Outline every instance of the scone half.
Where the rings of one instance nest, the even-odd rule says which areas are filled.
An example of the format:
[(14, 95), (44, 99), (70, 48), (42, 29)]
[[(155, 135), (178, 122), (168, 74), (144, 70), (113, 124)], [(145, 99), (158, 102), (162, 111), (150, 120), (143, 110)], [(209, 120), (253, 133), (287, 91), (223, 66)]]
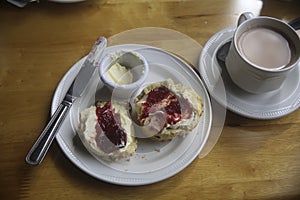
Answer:
[(79, 135), (84, 145), (93, 155), (105, 160), (110, 161), (118, 160), (123, 159), (127, 159), (134, 154), (137, 147), (137, 142), (134, 136), (134, 130), (128, 107), (128, 104), (122, 102), (112, 101), (108, 101), (104, 102), (98, 102), (96, 106), (92, 106), (84, 110), (80, 114), (80, 122)]
[(193, 89), (180, 84), (176, 84), (170, 79), (165, 80), (165, 81), (154, 83), (148, 86), (136, 97), (134, 101), (139, 123), (143, 127), (144, 134), (155, 140), (162, 141), (170, 140), (177, 136), (184, 136), (195, 128), (199, 122), (203, 111), (203, 103), (200, 97)]

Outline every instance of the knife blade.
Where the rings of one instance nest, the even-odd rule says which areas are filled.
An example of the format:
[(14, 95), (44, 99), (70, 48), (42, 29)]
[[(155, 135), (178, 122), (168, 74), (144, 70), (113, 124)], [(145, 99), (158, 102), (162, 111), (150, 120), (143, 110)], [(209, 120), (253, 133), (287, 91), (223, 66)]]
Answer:
[(58, 130), (64, 121), (65, 118), (74, 101), (80, 97), (88, 87), (88, 84), (95, 71), (95, 70), (102, 58), (103, 53), (107, 45), (107, 40), (103, 37), (99, 37), (81, 67), (77, 75), (73, 81), (66, 94), (63, 100), (38, 138), (29, 151), (25, 159), (27, 163), (34, 166), (40, 164), (44, 158)]

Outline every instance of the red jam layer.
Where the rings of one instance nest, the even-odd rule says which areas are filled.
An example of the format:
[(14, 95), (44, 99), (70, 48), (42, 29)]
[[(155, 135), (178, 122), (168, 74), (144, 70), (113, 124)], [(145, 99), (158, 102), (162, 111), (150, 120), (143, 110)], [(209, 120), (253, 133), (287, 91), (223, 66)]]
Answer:
[(183, 119), (188, 119), (190, 118), (193, 111), (193, 109), (187, 99), (185, 99), (182, 97), (176, 95), (172, 92), (166, 87), (165, 86), (161, 86), (156, 88), (155, 88), (148, 93), (148, 96), (146, 100), (147, 101), (142, 104), (142, 113), (140, 117), (140, 119), (142, 119), (146, 118), (152, 113), (159, 111), (166, 113), (165, 117), (166, 118), (161, 120), (165, 120), (165, 122), (164, 126), (165, 128), (168, 124), (173, 125), (177, 123)]
[(125, 147), (127, 142), (127, 138), (126, 134), (124, 130), (121, 126), (120, 114), (119, 113), (115, 113), (111, 103), (109, 100), (103, 107), (97, 107), (96, 109), (96, 113), (98, 121), (96, 128), (97, 135), (96, 136), (96, 142), (99, 148), (106, 153), (110, 153), (118, 149), (123, 148)]

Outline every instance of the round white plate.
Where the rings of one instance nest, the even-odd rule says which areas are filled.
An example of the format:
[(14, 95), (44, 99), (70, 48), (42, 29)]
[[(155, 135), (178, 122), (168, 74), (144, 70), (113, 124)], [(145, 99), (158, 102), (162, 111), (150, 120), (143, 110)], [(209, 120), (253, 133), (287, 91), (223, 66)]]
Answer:
[(49, 1), (61, 3), (72, 3), (86, 1), (84, 0), (47, 0)]
[[(150, 68), (148, 77), (145, 84), (156, 82), (170, 78), (176, 83), (180, 83), (192, 88), (202, 97), (204, 105), (204, 112), (197, 127), (185, 137), (178, 137), (169, 142), (156, 142), (145, 139), (138, 140), (138, 148), (136, 153), (128, 161), (106, 162), (95, 159), (83, 146), (71, 122), (71, 118), (72, 113), (79, 113), (71, 110), (71, 115), (66, 118), (66, 123), (63, 124), (56, 137), (58, 143), (66, 155), (75, 165), (88, 174), (98, 179), (115, 184), (126, 185), (144, 185), (160, 181), (170, 177), (181, 171), (194, 160), (204, 147), (210, 132), (212, 120), (212, 114), (211, 103), (207, 92), (202, 82), (195, 72), (182, 60), (172, 54), (162, 50), (148, 46), (140, 45), (120, 45), (107, 48), (105, 53), (110, 53), (121, 50), (136, 50), (146, 58), (149, 63)], [(53, 114), (58, 106), (67, 90), (80, 68), (84, 58), (78, 62), (68, 71), (59, 84), (53, 98), (51, 113)], [(97, 83), (99, 79), (96, 72), (93, 77)], [(101, 92), (103, 83), (99, 83)]]
[[(225, 106), (230, 110), (245, 117), (257, 119), (272, 119), (284, 116), (294, 111), (300, 107), (300, 63), (292, 73), (290, 73), (282, 87), (275, 91), (263, 94), (252, 94), (245, 91), (236, 86), (231, 80), (228, 74), (225, 66), (220, 66), (217, 60), (216, 55), (218, 50), (233, 37), (235, 27), (229, 27), (217, 33), (213, 36), (210, 39), (205, 45), (201, 54), (199, 62), (198, 69), (203, 80), (207, 87), (210, 94), (221, 104)], [(226, 100), (222, 92), (219, 88), (219, 85), (223, 85), (224, 84), (226, 92)]]

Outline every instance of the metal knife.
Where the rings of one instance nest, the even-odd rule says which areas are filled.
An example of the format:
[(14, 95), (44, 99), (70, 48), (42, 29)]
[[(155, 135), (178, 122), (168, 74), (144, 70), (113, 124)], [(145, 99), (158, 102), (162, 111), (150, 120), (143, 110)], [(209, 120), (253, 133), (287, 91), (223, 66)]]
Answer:
[(61, 104), (60, 104), (48, 123), (29, 151), (25, 159), (26, 162), (31, 165), (37, 165), (41, 163), (45, 156), (57, 132), (64, 120), (69, 110), (73, 103), (77, 98), (81, 97), (84, 92), (87, 87), (88, 89), (88, 84), (95, 70), (102, 58), (103, 53), (107, 45), (107, 40), (103, 37), (99, 37), (95, 43), (92, 49), (88, 55), (77, 75), (67, 92)]
[(35, 2), (39, 3), (39, 0), (5, 0), (8, 2), (12, 4), (21, 8), (22, 8), (28, 4), (29, 3)]

